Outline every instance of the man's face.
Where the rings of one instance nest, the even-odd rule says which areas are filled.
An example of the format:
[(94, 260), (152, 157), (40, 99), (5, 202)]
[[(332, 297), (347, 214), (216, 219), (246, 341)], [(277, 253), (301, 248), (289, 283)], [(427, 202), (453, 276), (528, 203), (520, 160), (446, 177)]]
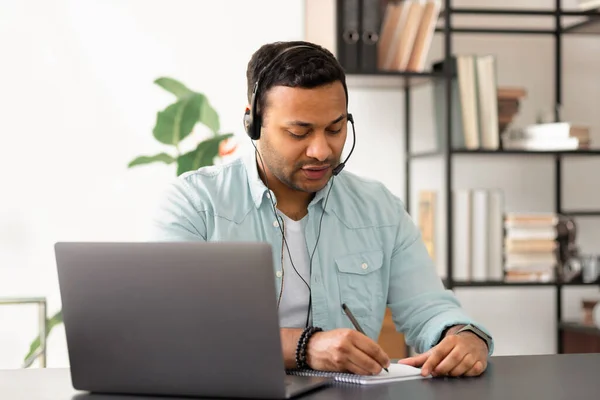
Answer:
[(266, 111), (263, 115), (263, 127), (259, 144), (263, 160), (269, 172), (284, 184), (295, 190), (313, 193), (323, 188), (331, 177), (333, 169), (339, 164), (347, 133), (346, 96), (341, 82), (337, 81), (330, 84), (311, 89), (280, 86), (272, 87), (266, 94)]

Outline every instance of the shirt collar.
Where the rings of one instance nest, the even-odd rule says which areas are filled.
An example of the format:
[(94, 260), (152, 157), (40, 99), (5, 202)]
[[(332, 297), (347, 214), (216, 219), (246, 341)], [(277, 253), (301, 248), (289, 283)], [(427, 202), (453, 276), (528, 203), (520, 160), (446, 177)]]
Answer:
[[(257, 164), (257, 153), (253, 146), (250, 150), (243, 155), (243, 160), (247, 173), (250, 191), (254, 204), (258, 209), (262, 203), (266, 198), (267, 188), (266, 186), (260, 177)], [(324, 205), (328, 193), (332, 185), (333, 179), (330, 179), (324, 188), (317, 192), (309, 205), (309, 209), (319, 204)], [(331, 209), (332, 202), (331, 202), (334, 190), (331, 190), (330, 198), (327, 203), (327, 212)], [(276, 199), (274, 193), (270, 191), (270, 195), (276, 203)]]
[[(253, 200), (256, 207), (259, 208), (264, 198), (267, 191), (267, 187), (261, 179), (258, 172), (257, 163), (256, 152), (254, 148), (244, 153), (243, 160), (247, 173), (248, 179), (248, 183)], [(271, 191), (270, 195), (274, 195)]]

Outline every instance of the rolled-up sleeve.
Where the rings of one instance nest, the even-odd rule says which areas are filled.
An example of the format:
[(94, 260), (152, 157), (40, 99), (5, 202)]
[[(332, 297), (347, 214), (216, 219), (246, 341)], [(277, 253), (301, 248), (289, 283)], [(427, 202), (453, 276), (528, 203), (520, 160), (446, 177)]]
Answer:
[[(392, 312), (392, 317), (398, 331), (403, 333), (408, 345), (414, 347), (417, 352), (421, 353), (428, 350), (439, 342), (444, 331), (451, 326), (471, 323), (481, 329), (489, 335), (487, 329), (472, 319), (465, 313), (453, 292), (446, 289), (436, 271), (432, 260), (427, 251), (419, 230), (403, 207), (402, 202), (398, 204), (400, 216), (395, 245), (391, 258), (390, 277), (388, 300), (388, 306)], [(493, 351), (493, 344), (489, 350), (490, 355)]]

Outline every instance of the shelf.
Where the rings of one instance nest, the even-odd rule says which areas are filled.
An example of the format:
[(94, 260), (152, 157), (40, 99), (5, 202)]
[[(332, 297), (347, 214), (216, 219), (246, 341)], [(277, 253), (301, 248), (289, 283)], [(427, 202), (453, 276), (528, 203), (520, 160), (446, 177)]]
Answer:
[(431, 151), (409, 154), (409, 158), (411, 159), (426, 158), (432, 157), (441, 156), (444, 154), (442, 151), (436, 151), (438, 150), (434, 151)]
[(420, 72), (398, 71), (376, 71), (372, 72), (347, 73), (346, 77), (348, 86), (359, 87), (369, 87), (398, 88), (405, 89), (409, 87), (414, 87), (424, 85), (432, 82), (445, 76), (443, 72)]
[[(555, 29), (523, 29), (505, 28), (507, 29), (499, 28), (450, 28), (450, 33), (477, 34), (506, 34), (529, 35), (551, 35), (555, 33)], [(435, 32), (441, 33), (445, 32), (444, 28), (436, 28)]]
[(494, 281), (453, 281), (452, 287), (517, 287), (543, 287), (554, 286), (557, 284), (554, 282), (516, 282)]
[(596, 156), (600, 155), (600, 149), (591, 149), (589, 150), (580, 150), (566, 151), (562, 151), (556, 152), (556, 154), (566, 156), (571, 156), (569, 155), (576, 156)]
[[(555, 28), (551, 29), (504, 28), (463, 28), (455, 26), (450, 28), (450, 33), (481, 34), (510, 34), (533, 35), (554, 35), (558, 33), (566, 34), (577, 34), (600, 35), (600, 9), (580, 10), (532, 9), (488, 8), (450, 8), (450, 15), (499, 16), (521, 16), (553, 18), (560, 17), (588, 17), (587, 20), (581, 21), (568, 26), (562, 26), (558, 32)], [(445, 33), (444, 26), (439, 26), (434, 30), (439, 33)], [(441, 11), (439, 21), (443, 21), (446, 11)]]
[(563, 286), (600, 286), (600, 281), (591, 282), (587, 283), (582, 281), (578, 279), (568, 282), (562, 282), (558, 285)]
[[(499, 15), (526, 16), (543, 16), (552, 17), (556, 15), (556, 11), (553, 9), (520, 9), (498, 8), (451, 8), (450, 10), (451, 14), (476, 15), (486, 15), (490, 16)], [(598, 14), (598, 8), (584, 11), (559, 10), (558, 13), (561, 16), (585, 16)], [(440, 12), (440, 18), (443, 18), (445, 12)]]
[[(576, 281), (562, 283), (553, 281), (549, 282), (537, 282), (533, 281), (519, 282), (495, 281), (453, 281), (452, 287), (468, 288), (470, 287), (474, 288), (481, 287), (556, 287), (564, 287), (568, 286), (572, 287), (581, 286), (596, 286), (600, 285), (600, 281), (585, 283), (579, 280), (574, 280)], [(443, 283), (445, 287), (448, 287), (447, 279), (442, 279)]]
[[(547, 155), (556, 156), (600, 156), (600, 150), (596, 149), (590, 150), (578, 150), (556, 151), (541, 151), (519, 150), (481, 150), (453, 149), (449, 154), (472, 155), (536, 155), (549, 156)], [(410, 158), (424, 158), (444, 155), (445, 152), (438, 150), (424, 152), (414, 153), (410, 155)]]
[[(471, 34), (498, 34), (502, 35), (506, 34), (521, 35), (554, 35), (557, 31), (554, 29), (527, 29), (505, 28), (451, 28), (450, 33)], [(595, 16), (584, 21), (576, 23), (570, 26), (562, 27), (561, 32), (562, 34), (571, 35), (577, 34), (582, 35), (600, 35), (600, 17)], [(444, 28), (438, 27), (434, 32), (441, 33), (445, 32)]]
[(537, 155), (568, 156), (591, 156), (600, 155), (600, 150), (575, 150), (553, 151), (543, 151), (521, 150), (478, 150), (457, 149), (450, 151), (454, 154), (475, 155), (484, 155), (482, 154), (491, 155)]
[(562, 215), (580, 217), (600, 217), (600, 210), (595, 211), (593, 210), (562, 210), (561, 213)]

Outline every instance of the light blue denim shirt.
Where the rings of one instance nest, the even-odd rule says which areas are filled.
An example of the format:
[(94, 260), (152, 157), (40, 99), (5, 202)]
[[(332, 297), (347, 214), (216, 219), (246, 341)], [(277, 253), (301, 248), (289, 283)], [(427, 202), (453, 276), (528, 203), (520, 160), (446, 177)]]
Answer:
[[(426, 250), (418, 229), (405, 210), (403, 203), (379, 182), (359, 177), (347, 171), (342, 171), (339, 175), (330, 180), (326, 187), (317, 193), (309, 205), (305, 226), (306, 245), (311, 253), (315, 245), (320, 220), (328, 190), (333, 185), (324, 213), (318, 246), (313, 259), (311, 281), (313, 325), (328, 330), (339, 328), (354, 328), (340, 305), (346, 303), (369, 337), (377, 342), (386, 307), (390, 308), (396, 328), (405, 335), (406, 342), (418, 352), (424, 352), (438, 343), (445, 328), (453, 325), (472, 323), (489, 334), (486, 328), (472, 320), (461, 308), (453, 293), (445, 289)], [(206, 167), (180, 175), (167, 189), (160, 203), (153, 225), (152, 241), (266, 241), (272, 245), (274, 269), (281, 269), (282, 236), (268, 196), (273, 196), (259, 177), (254, 150), (252, 153), (223, 165)], [(281, 279), (275, 275), (277, 294), (280, 289)]]

